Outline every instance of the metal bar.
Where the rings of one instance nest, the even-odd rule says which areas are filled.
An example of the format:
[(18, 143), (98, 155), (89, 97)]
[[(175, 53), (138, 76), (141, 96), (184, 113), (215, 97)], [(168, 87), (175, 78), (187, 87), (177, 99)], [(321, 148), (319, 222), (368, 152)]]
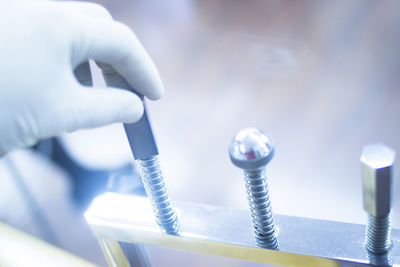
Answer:
[(55, 266), (64, 267), (68, 267), (72, 266), (77, 267), (95, 267), (98, 266), (74, 255), (55, 246), (54, 246), (4, 223), (0, 222), (0, 266), (33, 266), (50, 267)]
[(129, 262), (124, 253), (119, 243), (116, 241), (112, 239), (108, 239), (100, 237), (98, 239), (100, 245), (102, 249), (108, 264), (111, 267), (128, 267), (130, 266)]
[(148, 115), (147, 106), (143, 97), (141, 97), (144, 108), (144, 113), (140, 120), (135, 123), (125, 123), (124, 128), (129, 142), (133, 155), (136, 160), (141, 160), (149, 158), (159, 154), (154, 135), (153, 133)]
[(125, 257), (128, 261), (130, 265), (130, 266), (139, 267), (152, 267), (153, 265), (147, 252), (146, 248), (142, 245), (123, 242), (119, 242), (119, 244), (124, 253)]
[(137, 122), (133, 123), (125, 123), (124, 127), (131, 149), (133, 155), (135, 160), (141, 160), (145, 159), (150, 158), (159, 154), (155, 138), (152, 129), (150, 121), (148, 114), (147, 107), (144, 97), (140, 94), (135, 91), (122, 76), (117, 73), (114, 69), (109, 66), (104, 64), (100, 64), (102, 70), (103, 76), (108, 86), (111, 86), (131, 91), (138, 95), (142, 101), (144, 107), (144, 111), (143, 115)]
[[(376, 263), (376, 258), (371, 259), (365, 249), (364, 242), (365, 225), (337, 222), (281, 215), (275, 215), (278, 230), (279, 251), (258, 248), (252, 230), (248, 211), (188, 203), (176, 203), (176, 208), (181, 220), (181, 231), (178, 236), (168, 235), (162, 232), (154, 221), (151, 205), (147, 198), (135, 196), (111, 193), (105, 193), (94, 200), (84, 215), (94, 234), (98, 237), (132, 243), (138, 243), (235, 258), (245, 260), (288, 266), (362, 266), (371, 262)], [(400, 263), (400, 231), (393, 228), (392, 235), (393, 247), (389, 254), (381, 256), (385, 262)]]

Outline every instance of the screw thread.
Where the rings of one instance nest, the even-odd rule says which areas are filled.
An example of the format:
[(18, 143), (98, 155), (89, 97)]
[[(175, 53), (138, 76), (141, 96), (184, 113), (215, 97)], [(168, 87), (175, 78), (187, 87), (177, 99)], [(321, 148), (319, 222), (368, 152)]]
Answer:
[(375, 217), (368, 214), (368, 223), (366, 231), (366, 247), (368, 251), (374, 254), (383, 254), (387, 252), (390, 248), (391, 244), (390, 235), (390, 218), (389, 214), (381, 217)]
[(138, 160), (140, 165), (142, 181), (143, 181), (147, 196), (148, 196), (152, 204), (154, 213), (155, 213), (157, 223), (166, 233), (171, 234), (177, 234), (179, 230), (179, 226), (176, 213), (173, 206), (172, 202), (169, 197), (167, 190), (158, 160), (158, 156), (154, 156), (147, 159), (142, 160)]
[(245, 170), (245, 180), (252, 220), (252, 221), (257, 243), (260, 247), (278, 250), (278, 242), (276, 236), (277, 235), (272, 212), (264, 167), (263, 169)]
[(370, 264), (372, 265), (379, 266), (392, 266), (392, 262), (388, 252), (386, 253), (377, 255), (370, 252), (367, 252), (367, 256)]

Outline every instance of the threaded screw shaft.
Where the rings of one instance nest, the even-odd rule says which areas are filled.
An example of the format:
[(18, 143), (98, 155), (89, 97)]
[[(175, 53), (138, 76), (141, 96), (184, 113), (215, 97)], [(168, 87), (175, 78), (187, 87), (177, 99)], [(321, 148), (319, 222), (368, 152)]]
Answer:
[(371, 265), (380, 266), (392, 266), (392, 263), (389, 253), (379, 254), (379, 255), (371, 253), (372, 252), (367, 251), (367, 257)]
[(271, 138), (266, 134), (260, 130), (255, 128), (247, 128), (238, 132), (231, 141), (229, 148), (229, 155), (233, 164), (244, 170), (244, 174), (248, 200), (251, 214), (251, 218), (257, 244), (260, 247), (271, 249), (278, 250), (277, 232), (274, 223), (265, 172), (265, 167), (272, 159), (275, 150)]
[(156, 218), (157, 223), (166, 233), (171, 234), (177, 234), (179, 230), (179, 226), (177, 216), (172, 203), (169, 197), (159, 163), (158, 156), (154, 156), (147, 159), (138, 160), (140, 167), (142, 180), (144, 184), (147, 195), (151, 201)]
[(261, 169), (249, 170), (244, 171), (246, 187), (251, 214), (253, 226), (257, 243), (260, 247), (278, 250), (278, 242), (276, 236), (276, 229), (274, 223), (270, 201), (267, 182), (266, 181), (265, 168), (259, 168)]
[(388, 252), (391, 246), (390, 231), (391, 231), (390, 222), (390, 217), (388, 213), (387, 215), (380, 217), (375, 217), (368, 214), (368, 224), (366, 230), (366, 247), (369, 252), (379, 255)]

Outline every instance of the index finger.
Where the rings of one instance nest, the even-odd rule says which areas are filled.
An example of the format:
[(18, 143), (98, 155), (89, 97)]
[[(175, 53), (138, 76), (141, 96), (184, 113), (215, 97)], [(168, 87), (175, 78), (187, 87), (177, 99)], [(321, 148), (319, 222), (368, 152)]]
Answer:
[(73, 60), (74, 64), (78, 64), (92, 58), (97, 61), (111, 65), (114, 70), (124, 77), (131, 87), (135, 88), (136, 91), (150, 99), (154, 100), (158, 99), (163, 95), (164, 91), (163, 85), (159, 74), (152, 60), (132, 31), (124, 24), (111, 20), (100, 20), (88, 17), (77, 27), (78, 31), (73, 40), (74, 56)]

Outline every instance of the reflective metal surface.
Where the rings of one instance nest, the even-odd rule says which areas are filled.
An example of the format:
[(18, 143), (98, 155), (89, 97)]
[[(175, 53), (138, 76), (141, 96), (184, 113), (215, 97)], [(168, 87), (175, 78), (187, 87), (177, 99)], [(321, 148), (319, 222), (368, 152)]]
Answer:
[(141, 245), (122, 242), (118, 242), (124, 254), (130, 265), (130, 266), (139, 267), (152, 267), (153, 265), (147, 251), (145, 247)]
[(141, 160), (137, 160), (140, 166), (142, 179), (146, 192), (146, 193), (152, 204), (155, 217), (157, 223), (166, 233), (171, 234), (177, 234), (179, 230), (179, 225), (177, 216), (172, 202), (169, 196), (159, 162), (158, 156), (154, 156), (149, 158)]
[(382, 144), (366, 145), (362, 152), (361, 158), (363, 183), (363, 190), (364, 210), (370, 215), (376, 217), (386, 216), (390, 212), (392, 191), (391, 189), (392, 181), (392, 176), (395, 158), (395, 152), (388, 147)]
[(115, 70), (108, 65), (99, 63), (102, 69), (103, 76), (108, 86), (112, 86), (116, 88), (122, 88), (131, 91), (135, 92), (141, 99), (144, 107), (144, 111), (142, 116), (137, 122), (133, 123), (125, 123), (124, 127), (129, 143), (131, 150), (133, 155), (136, 160), (141, 159), (146, 159), (159, 154), (158, 149), (154, 135), (152, 129), (147, 109), (147, 105), (143, 96), (143, 95), (137, 93), (127, 82), (121, 75), (117, 74)]
[[(160, 227), (169, 234), (174, 234), (178, 232), (179, 228), (178, 220), (167, 190), (159, 162), (158, 156), (159, 152), (150, 122), (147, 110), (147, 106), (143, 95), (136, 93), (141, 99), (144, 107), (144, 112), (141, 118), (136, 123), (125, 123), (124, 127), (134, 159), (137, 160), (141, 170), (141, 175), (144, 186), (145, 184), (146, 193), (152, 202), (155, 218)], [(104, 78), (108, 86), (112, 86), (117, 88), (121, 88), (136, 92), (126, 81), (121, 75), (117, 74), (115, 70), (107, 64), (100, 64)]]
[(382, 144), (376, 144), (365, 146), (362, 152), (361, 158), (363, 186), (363, 195), (364, 209), (368, 214), (368, 223), (366, 233), (366, 247), (372, 254), (384, 254), (389, 250), (391, 245), (390, 234), (390, 215), (392, 194), (393, 172), (393, 166), (395, 159), (395, 152), (390, 148)]
[(255, 237), (258, 245), (263, 248), (279, 250), (279, 246), (277, 238), (277, 230), (275, 226), (269, 193), (267, 180), (264, 167), (263, 169), (247, 170), (244, 172), (247, 195), (250, 209), (252, 225), (253, 225)]
[(265, 167), (272, 158), (274, 153), (274, 148), (270, 137), (260, 130), (255, 128), (247, 128), (238, 132), (232, 140), (229, 149), (229, 153), (232, 163), (244, 170), (245, 183), (255, 237), (258, 245), (263, 248), (278, 250), (279, 248), (278, 242), (276, 237), (277, 233), (274, 223), (273, 215), (270, 200), (268, 186), (265, 171)]
[(240, 168), (245, 169), (254, 169), (262, 167), (268, 163), (272, 158), (274, 154), (274, 147), (271, 138), (266, 134), (260, 130), (255, 128), (247, 128), (238, 132), (233, 138), (229, 147), (229, 153), (231, 160), (234, 164)]
[[(235, 258), (279, 265), (302, 266), (357, 266), (380, 260), (369, 257), (364, 246), (364, 239), (365, 226), (361, 225), (281, 215), (276, 215), (276, 223), (279, 228), (278, 238), (280, 246), (280, 251), (257, 248), (248, 217), (248, 211), (187, 203), (176, 203), (176, 207), (180, 216), (181, 232), (179, 236), (166, 235), (160, 231), (154, 220), (150, 203), (148, 199), (140, 197), (111, 193), (107, 193), (95, 199), (85, 214), (86, 219), (95, 235), (102, 239), (145, 244)], [(389, 255), (381, 256), (394, 264), (400, 264), (400, 231), (394, 228), (392, 233), (393, 247)]]

